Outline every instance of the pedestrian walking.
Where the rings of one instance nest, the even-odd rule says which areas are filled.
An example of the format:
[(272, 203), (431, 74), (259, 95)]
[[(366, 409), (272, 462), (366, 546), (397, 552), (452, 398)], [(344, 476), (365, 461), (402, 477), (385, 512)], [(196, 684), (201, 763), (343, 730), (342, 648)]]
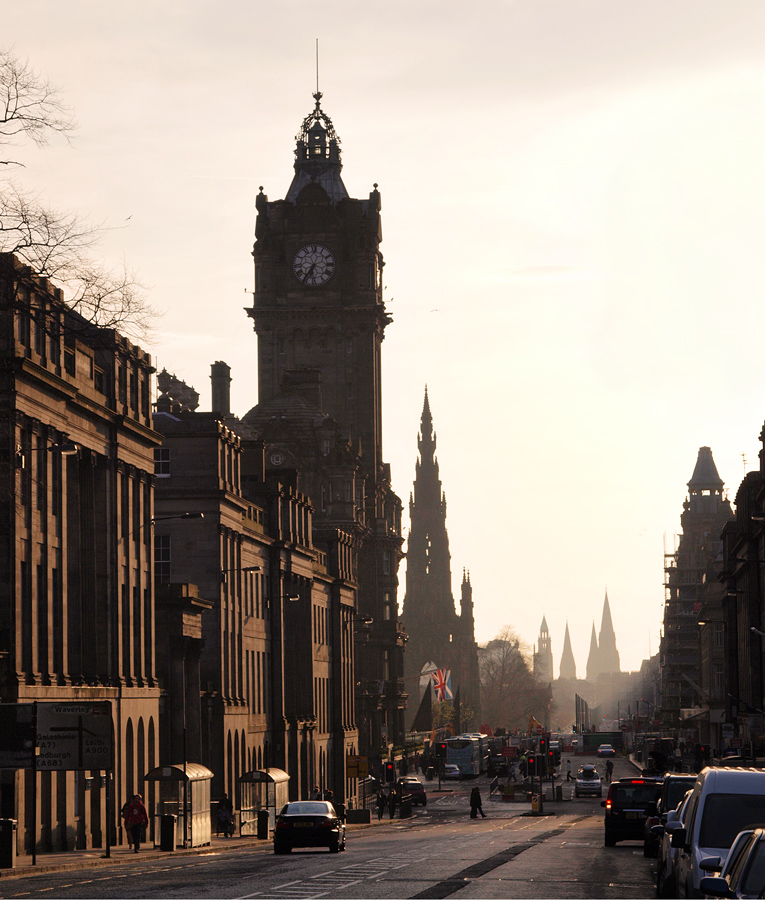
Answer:
[(376, 802), (378, 814), (378, 820), (381, 820), (383, 818), (384, 810), (388, 804), (388, 800), (384, 792), (381, 787), (377, 794)]
[(471, 792), (470, 799), (470, 818), (477, 818), (478, 812), (480, 812), (481, 816), (485, 818), (486, 816), (482, 808), (482, 804), (480, 790), (478, 787), (474, 787)]
[(139, 852), (144, 829), (148, 824), (148, 815), (140, 794), (135, 794), (129, 804), (125, 816), (125, 822), (132, 835), (133, 848), (135, 853)]
[(572, 764), (570, 759), (568, 759), (566, 764), (567, 774), (566, 780), (568, 781), (572, 780)]
[[(123, 822), (124, 827), (127, 840), (128, 849), (132, 849), (132, 833), (128, 827), (126, 822)], [(122, 819), (125, 820), (130, 801), (126, 801), (122, 806), (120, 814)]]
[(613, 761), (609, 759), (606, 763), (606, 779), (609, 783), (612, 779), (612, 775), (614, 766)]
[(393, 819), (395, 816), (395, 812), (397, 804), (397, 798), (395, 789), (391, 789), (389, 797), (389, 807), (390, 819)]
[(315, 786), (311, 792), (309, 796), (309, 800), (317, 800), (321, 799), (321, 793), (318, 786)]
[(515, 762), (511, 762), (508, 769), (508, 777), (512, 779), (515, 784), (518, 780), (517, 777), (517, 766)]

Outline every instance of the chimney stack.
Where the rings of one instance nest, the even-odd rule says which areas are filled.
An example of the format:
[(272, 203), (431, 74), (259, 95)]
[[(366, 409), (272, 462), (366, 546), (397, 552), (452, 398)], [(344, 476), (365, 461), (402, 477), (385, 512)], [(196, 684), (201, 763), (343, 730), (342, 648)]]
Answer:
[(230, 368), (224, 361), (217, 361), (211, 365), (212, 405), (212, 411), (226, 416), (230, 415), (230, 385), (231, 381), (230, 372)]

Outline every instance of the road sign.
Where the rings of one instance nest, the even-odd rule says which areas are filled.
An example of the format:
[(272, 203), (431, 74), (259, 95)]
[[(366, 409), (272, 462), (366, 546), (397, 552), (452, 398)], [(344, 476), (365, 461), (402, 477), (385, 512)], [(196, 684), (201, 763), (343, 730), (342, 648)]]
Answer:
[(94, 702), (38, 702), (37, 707), (37, 744), (38, 752), (36, 768), (44, 771), (89, 769), (104, 770), (113, 768), (113, 739), (110, 701)]
[(346, 758), (347, 777), (368, 777), (369, 774), (368, 761), (368, 756), (360, 756), (348, 755)]
[(0, 768), (29, 768), (33, 766), (34, 752), (34, 742), (33, 703), (0, 704)]

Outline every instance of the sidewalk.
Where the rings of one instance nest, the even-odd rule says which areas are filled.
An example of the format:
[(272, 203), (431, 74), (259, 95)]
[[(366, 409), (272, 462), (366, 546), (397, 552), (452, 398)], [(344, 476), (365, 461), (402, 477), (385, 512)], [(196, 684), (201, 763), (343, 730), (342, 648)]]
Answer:
[[(0, 868), (0, 879), (71, 870), (95, 868), (107, 865), (119, 865), (158, 859), (198, 855), (212, 852), (217, 853), (246, 849), (254, 851), (269, 852), (273, 851), (272, 832), (266, 841), (253, 836), (236, 836), (229, 838), (212, 835), (211, 844), (187, 849), (178, 848), (173, 851), (161, 851), (150, 842), (143, 844), (138, 854), (126, 846), (111, 847), (108, 859), (103, 848), (52, 853), (38, 852), (35, 866), (30, 855), (17, 855), (15, 868)], [(391, 823), (387, 818), (378, 822), (375, 814), (371, 824), (357, 824), (345, 825), (348, 832)]]

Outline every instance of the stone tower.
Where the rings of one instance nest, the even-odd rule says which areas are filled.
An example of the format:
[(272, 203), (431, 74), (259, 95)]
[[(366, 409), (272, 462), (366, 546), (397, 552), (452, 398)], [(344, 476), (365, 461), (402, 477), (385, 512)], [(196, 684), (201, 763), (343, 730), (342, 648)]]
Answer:
[[(359, 725), (359, 753), (376, 755), (382, 746), (403, 741), (406, 692), (402, 678), (405, 635), (397, 616), (398, 567), (401, 556), (401, 502), (392, 489), (389, 466), (383, 458), (381, 377), (383, 332), (391, 320), (383, 301), (380, 200), (376, 184), (366, 199), (351, 199), (343, 183), (340, 142), (332, 122), (321, 107), (321, 93), (316, 92), (314, 109), (304, 120), (296, 139), (294, 176), (284, 199), (271, 202), (261, 189), (256, 199), (255, 284), (253, 306), (247, 310), (257, 335), (258, 405), (243, 421), (263, 425), (265, 410), (273, 427), (265, 448), (266, 467), (272, 472), (300, 469), (301, 460), (291, 457), (288, 446), (275, 445), (280, 421), (299, 429), (314, 456), (324, 457), (322, 466), (311, 462), (317, 484), (311, 499), (325, 528), (361, 530), (358, 546), (357, 584), (356, 715)], [(349, 453), (335, 459), (336, 438), (322, 434), (323, 422), (335, 422), (356, 460), (349, 470)]]
[(553, 681), (553, 659), (551, 639), (547, 622), (544, 616), (541, 624), (536, 653), (534, 655), (534, 675), (540, 681), (549, 683)]
[(568, 622), (566, 624), (563, 649), (560, 662), (559, 675), (560, 679), (576, 680), (576, 666), (571, 644)]
[[(439, 476), (439, 466), (435, 454), (436, 442), (428, 396), (426, 388), (418, 441), (419, 459), (416, 463), (414, 489), (410, 499), (410, 530), (407, 549), (406, 592), (404, 600), (402, 620), (409, 637), (405, 657), (406, 682), (412, 694), (423, 666), (431, 661), (439, 668), (449, 668), (452, 674), (452, 688), (456, 698), (459, 689), (462, 711), (461, 730), (476, 730), (480, 722), (479, 705), (478, 659), (474, 631), (472, 588), (468, 574), (463, 572), (460, 615), (456, 613), (452, 587), (451, 560), (446, 522), (446, 503)], [(418, 704), (410, 703), (410, 717), (414, 715)], [(468, 710), (473, 712), (472, 718), (465, 715)]]

